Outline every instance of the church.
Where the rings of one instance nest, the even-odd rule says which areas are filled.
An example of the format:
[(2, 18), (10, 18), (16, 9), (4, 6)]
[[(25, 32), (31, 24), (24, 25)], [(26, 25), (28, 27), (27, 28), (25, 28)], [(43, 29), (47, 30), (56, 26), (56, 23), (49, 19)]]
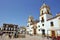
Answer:
[[(28, 23), (27, 23), (27, 32), (32, 35), (47, 35), (47, 31), (49, 31), (48, 33), (49, 36), (53, 36), (53, 35), (56, 36), (58, 32), (58, 35), (60, 35), (60, 32), (55, 30), (60, 30), (59, 28), (60, 28), (60, 13), (57, 13), (56, 16), (53, 17), (52, 13), (51, 14), (50, 7), (47, 4), (43, 3), (43, 5), (40, 7), (40, 16), (39, 16), (39, 20), (34, 20), (33, 16), (30, 16), (28, 17)], [(49, 30), (50, 30), (50, 31)]]

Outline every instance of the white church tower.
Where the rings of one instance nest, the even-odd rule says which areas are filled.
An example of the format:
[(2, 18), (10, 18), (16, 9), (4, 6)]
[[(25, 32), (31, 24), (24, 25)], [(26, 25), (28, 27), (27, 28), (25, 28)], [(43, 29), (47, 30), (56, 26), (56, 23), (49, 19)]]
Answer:
[(44, 3), (41, 7), (40, 10), (40, 21), (43, 22), (47, 21), (47, 19), (52, 18), (52, 14), (51, 14), (49, 6)]
[(33, 27), (32, 23), (34, 20), (35, 19), (31, 16), (28, 17), (27, 29), (27, 33), (29, 34), (33, 34), (33, 31), (32, 27)]
[(31, 16), (29, 16), (28, 21), (28, 25), (31, 25), (34, 20), (35, 19)]
[[(39, 23), (37, 23), (37, 28), (38, 26), (37, 31), (38, 32), (36, 33), (41, 34), (44, 32), (42, 30), (46, 31), (43, 33), (47, 34), (47, 27), (48, 29), (47, 23), (47, 19), (53, 18), (52, 17), (52, 13), (51, 15), (50, 7), (44, 3), (43, 4), (40, 8), (40, 12)], [(39, 28), (39, 26), (40, 26), (40, 27)], [(38, 31), (39, 30), (41, 31)]]

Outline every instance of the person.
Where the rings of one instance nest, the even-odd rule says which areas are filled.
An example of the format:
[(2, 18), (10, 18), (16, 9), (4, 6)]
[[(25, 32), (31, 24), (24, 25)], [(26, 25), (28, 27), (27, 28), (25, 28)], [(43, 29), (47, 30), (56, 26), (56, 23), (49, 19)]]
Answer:
[(9, 38), (11, 38), (11, 35), (9, 33)]

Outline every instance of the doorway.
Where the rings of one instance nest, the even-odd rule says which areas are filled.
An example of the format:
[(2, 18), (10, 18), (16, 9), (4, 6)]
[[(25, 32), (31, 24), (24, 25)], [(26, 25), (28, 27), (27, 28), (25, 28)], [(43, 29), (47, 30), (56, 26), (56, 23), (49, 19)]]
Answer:
[(51, 36), (54, 37), (55, 37), (55, 31), (51, 31)]
[(45, 36), (45, 29), (42, 29), (42, 36)]
[(36, 35), (36, 29), (34, 29), (34, 35)]

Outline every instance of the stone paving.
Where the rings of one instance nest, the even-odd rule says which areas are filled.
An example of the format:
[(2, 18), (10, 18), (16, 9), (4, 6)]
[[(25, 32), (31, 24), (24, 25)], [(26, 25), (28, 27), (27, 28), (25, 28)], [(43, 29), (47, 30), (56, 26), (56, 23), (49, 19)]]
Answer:
[(7, 37), (3, 37), (1, 38), (0, 36), (0, 40), (48, 40), (52, 40), (50, 39), (51, 38), (47, 39), (47, 37), (35, 36), (30, 36), (28, 35), (24, 38), (9, 38), (6, 36)]

